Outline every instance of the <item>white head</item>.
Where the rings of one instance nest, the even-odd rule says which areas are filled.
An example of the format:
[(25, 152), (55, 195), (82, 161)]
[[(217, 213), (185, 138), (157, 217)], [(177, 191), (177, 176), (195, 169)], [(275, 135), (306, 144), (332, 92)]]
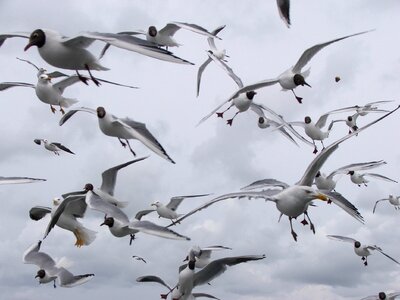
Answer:
[(162, 203), (158, 201), (155, 202), (150, 205), (153, 206), (154, 206), (158, 208), (159, 207), (163, 204)]

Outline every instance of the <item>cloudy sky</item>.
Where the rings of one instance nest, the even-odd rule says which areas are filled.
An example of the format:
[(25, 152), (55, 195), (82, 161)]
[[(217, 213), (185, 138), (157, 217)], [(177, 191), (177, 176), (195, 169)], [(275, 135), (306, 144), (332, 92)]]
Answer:
[[(98, 128), (96, 117), (86, 114), (78, 114), (62, 127), (58, 126), (60, 113), (52, 114), (48, 106), (38, 100), (32, 89), (16, 88), (1, 93), (0, 128), (1, 132), (0, 161), (1, 176), (26, 176), (46, 178), (47, 182), (24, 185), (3, 185), (0, 190), (3, 207), (0, 230), (0, 293), (4, 299), (107, 299), (111, 298), (157, 299), (166, 290), (155, 284), (139, 284), (134, 280), (139, 276), (151, 274), (160, 276), (172, 286), (178, 281), (177, 269), (191, 246), (225, 245), (234, 249), (215, 253), (215, 257), (266, 253), (267, 259), (233, 267), (209, 285), (200, 287), (195, 291), (207, 292), (221, 299), (257, 300), (290, 299), (357, 299), (383, 291), (399, 290), (400, 267), (377, 252), (370, 257), (367, 268), (353, 252), (352, 245), (326, 239), (327, 234), (349, 235), (366, 243), (378, 244), (389, 254), (400, 260), (398, 224), (400, 215), (385, 202), (372, 214), (374, 202), (391, 194), (400, 195), (398, 184), (372, 180), (367, 187), (357, 187), (344, 175), (338, 183), (337, 190), (358, 207), (366, 222), (362, 225), (334, 205), (319, 204), (309, 211), (316, 226), (316, 235), (297, 221), (293, 225), (299, 235), (297, 244), (291, 237), (287, 217), (278, 222), (279, 214), (274, 204), (258, 200), (227, 200), (200, 212), (173, 229), (192, 238), (190, 242), (165, 240), (140, 233), (131, 247), (128, 238), (114, 238), (101, 224), (103, 215), (90, 211), (82, 222), (88, 227), (98, 232), (96, 240), (89, 247), (75, 248), (73, 234), (57, 228), (44, 241), (41, 249), (55, 258), (67, 257), (74, 264), (69, 268), (74, 274), (95, 273), (95, 277), (84, 285), (70, 289), (39, 285), (35, 279), (36, 266), (22, 264), (22, 253), (41, 238), (49, 218), (36, 222), (29, 219), (28, 210), (35, 205), (51, 206), (52, 199), (66, 192), (81, 189), (87, 181), (99, 186), (103, 170), (132, 159), (131, 153), (121, 147), (117, 139), (103, 135)], [(69, 37), (84, 31), (114, 32), (146, 28), (151, 25), (161, 27), (171, 21), (196, 23), (210, 30), (226, 23), (217, 46), (227, 50), (230, 65), (246, 84), (277, 76), (296, 62), (303, 51), (312, 45), (350, 34), (371, 29), (375, 31), (331, 45), (318, 53), (310, 63), (311, 71), (308, 81), (313, 88), (301, 87), (295, 91), (305, 99), (299, 105), (290, 92), (283, 92), (276, 86), (259, 90), (254, 100), (278, 111), (287, 121), (301, 121), (307, 114), (315, 119), (333, 109), (380, 100), (397, 100), (384, 106), (389, 110), (397, 106), (399, 91), (398, 71), (400, 66), (398, 35), (400, 3), (395, 0), (293, 1), (291, 9), (292, 26), (289, 30), (279, 17), (275, 1), (198, 0), (194, 1), (43, 1), (2, 0), (0, 4), (0, 25), (4, 33), (50, 27)], [(236, 85), (216, 64), (211, 64), (203, 74), (200, 96), (196, 99), (196, 75), (198, 66), (207, 58), (208, 45), (205, 38), (181, 29), (175, 36), (182, 46), (173, 50), (176, 55), (194, 62), (195, 66), (171, 64), (113, 47), (101, 62), (112, 70), (95, 74), (99, 77), (141, 87), (135, 90), (106, 85), (100, 86), (77, 84), (66, 89), (65, 96), (79, 99), (77, 106), (97, 107), (101, 105), (115, 115), (145, 122), (177, 164), (167, 162), (136, 141), (130, 142), (139, 156), (151, 155), (148, 159), (120, 171), (115, 194), (118, 199), (131, 202), (125, 213), (133, 217), (138, 210), (149, 208), (154, 201), (168, 202), (171, 196), (198, 193), (222, 194), (235, 191), (257, 179), (274, 178), (293, 184), (298, 180), (314, 157), (311, 147), (301, 143), (299, 148), (275, 131), (258, 129), (256, 114), (249, 112), (239, 115), (231, 128), (214, 116), (197, 128), (196, 123), (237, 89)], [(346, 164), (384, 159), (388, 164), (374, 171), (398, 180), (400, 164), (397, 130), (399, 117), (398, 113), (342, 144), (321, 169), (327, 173)], [(1, 81), (36, 82), (36, 71), (28, 64), (15, 60), (17, 56), (53, 71), (39, 56), (36, 47), (23, 52), (27, 40), (8, 39), (0, 49)], [(33, 138), (44, 138), (62, 143), (77, 154), (56, 156), (33, 143)], [(184, 214), (208, 199), (191, 199), (183, 202), (179, 209)], [(337, 124), (326, 145), (348, 133), (345, 124)], [(371, 114), (359, 119), (359, 126), (373, 120), (379, 114)], [(96, 42), (90, 48), (97, 56), (104, 44)], [(148, 219), (167, 226), (168, 221), (149, 215)], [(131, 259), (132, 255), (144, 256), (148, 264)], [(340, 75), (341, 81), (336, 83), (334, 77)]]

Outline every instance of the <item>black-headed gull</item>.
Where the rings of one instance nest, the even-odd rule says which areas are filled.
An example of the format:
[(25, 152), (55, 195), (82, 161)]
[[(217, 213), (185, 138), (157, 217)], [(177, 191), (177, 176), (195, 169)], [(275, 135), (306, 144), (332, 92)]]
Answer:
[(363, 218), (356, 207), (340, 194), (335, 192), (314, 190), (311, 186), (317, 173), (329, 157), (339, 146), (343, 142), (385, 118), (399, 109), (400, 105), (397, 108), (359, 129), (354, 133), (347, 135), (333, 143), (321, 151), (308, 166), (301, 179), (295, 184), (291, 186), (283, 182), (274, 179), (268, 180), (259, 180), (247, 186), (246, 189), (278, 186), (283, 189), (270, 189), (258, 191), (247, 191), (225, 194), (211, 200), (176, 220), (176, 222), (180, 222), (191, 215), (220, 201), (233, 198), (262, 198), (268, 201), (275, 202), (277, 208), (282, 215), (288, 216), (291, 229), (291, 233), (295, 241), (297, 241), (297, 234), (293, 231), (292, 220), (300, 215), (304, 213), (303, 225), (310, 223), (310, 229), (315, 233), (315, 228), (308, 215), (307, 209), (312, 200), (317, 199), (324, 201), (333, 202), (358, 221), (362, 223), (364, 222)]
[(398, 181), (376, 173), (362, 173), (362, 174), (353, 170), (349, 170), (347, 174), (348, 175), (350, 175), (350, 178), (353, 183), (358, 185), (359, 187), (362, 185), (367, 186), (368, 181), (369, 182), (365, 177), (370, 177), (396, 183), (398, 183)]
[(342, 37), (323, 43), (315, 45), (309, 48), (303, 52), (296, 64), (284, 72), (276, 78), (264, 80), (259, 82), (242, 87), (233, 94), (230, 98), (236, 97), (240, 94), (249, 91), (254, 91), (254, 90), (279, 83), (283, 90), (291, 90), (294, 95), (299, 103), (302, 103), (302, 98), (295, 94), (294, 89), (298, 86), (302, 86), (306, 85), (312, 87), (304, 80), (309, 74), (309, 69), (303, 72), (302, 70), (314, 56), (321, 50), (325, 47), (333, 43), (355, 36), (363, 34), (370, 31), (365, 31), (357, 33), (353, 34)]
[(376, 201), (373, 210), (373, 212), (374, 214), (378, 203), (384, 201), (389, 201), (390, 204), (394, 206), (395, 210), (399, 210), (400, 208), (400, 196), (395, 196), (391, 194), (390, 194), (388, 198), (384, 198)]
[(52, 152), (57, 155), (61, 155), (59, 153), (59, 151), (63, 151), (67, 152), (71, 154), (76, 154), (73, 152), (65, 146), (60, 143), (56, 142), (50, 142), (46, 139), (34, 139), (34, 142), (40, 146), (43, 141), (44, 148)]
[[(195, 257), (195, 268), (203, 268), (211, 262), (211, 255), (213, 251), (226, 250), (231, 250), (233, 249), (225, 246), (217, 245), (216, 245), (205, 247), (200, 247), (196, 245), (197, 246), (191, 246), (193, 247), (189, 250), (194, 253)], [(179, 268), (181, 270), (187, 266), (185, 265), (184, 265)], [(189, 258), (189, 256), (188, 255), (185, 259), (186, 262)]]
[(39, 243), (35, 243), (27, 249), (23, 255), (23, 262), (26, 264), (33, 264), (39, 267), (39, 269), (35, 278), (39, 278), (39, 284), (48, 283), (53, 281), (54, 288), (56, 287), (55, 280), (58, 279), (59, 286), (64, 287), (72, 287), (83, 284), (93, 278), (94, 274), (90, 273), (91, 274), (74, 275), (64, 267), (60, 266), (46, 253), (40, 251), (41, 241), (37, 242)]
[(37, 46), (40, 55), (46, 62), (55, 67), (64, 69), (79, 70), (87, 70), (92, 80), (99, 86), (99, 82), (91, 75), (91, 70), (107, 70), (109, 69), (101, 65), (98, 59), (91, 52), (86, 49), (95, 41), (101, 41), (126, 50), (132, 51), (161, 60), (177, 63), (186, 64), (193, 64), (174, 55), (170, 52), (160, 48), (153, 43), (133, 36), (112, 33), (84, 32), (72, 37), (66, 37), (53, 30), (45, 29), (35, 29), (32, 33), (22, 32), (0, 34), (0, 47), (7, 38), (21, 37), (30, 39), (28, 43), (23, 50), (27, 51), (31, 46)]
[(138, 216), (139, 215), (143, 216), (147, 214), (156, 211), (159, 216), (160, 217), (169, 219), (173, 221), (175, 219), (176, 219), (183, 214), (177, 214), (177, 210), (182, 201), (187, 198), (191, 198), (204, 197), (209, 195), (211, 194), (199, 194), (195, 195), (175, 196), (170, 199), (170, 201), (166, 204), (164, 204), (159, 201), (157, 201), (151, 204), (151, 206), (155, 206), (155, 210), (145, 210), (138, 212)]
[(337, 169), (333, 171), (328, 175), (326, 175), (320, 171), (318, 171), (315, 177), (315, 181), (314, 182), (318, 189), (323, 190), (328, 190), (330, 191), (335, 189), (337, 180), (334, 179), (334, 176), (341, 174), (345, 174), (352, 170), (357, 171), (361, 170), (365, 170), (377, 167), (387, 163), (381, 159), (380, 161), (375, 161), (360, 163), (355, 163), (346, 165)]
[[(60, 119), (59, 124), (61, 126), (77, 112), (85, 112), (97, 115), (100, 130), (106, 135), (118, 138), (122, 146), (128, 146), (132, 154), (136, 155), (129, 143), (128, 139), (136, 139), (143, 143), (147, 147), (158, 155), (172, 163), (175, 163), (169, 156), (161, 145), (148, 129), (145, 124), (133, 120), (127, 117), (125, 118), (119, 118), (109, 113), (107, 113), (104, 107), (99, 107), (95, 110), (90, 108), (82, 107), (75, 109), (71, 109)], [(125, 139), (125, 143), (121, 141)]]
[(395, 300), (399, 295), (400, 297), (400, 291), (396, 291), (398, 292), (387, 293), (383, 292), (379, 292), (377, 295), (373, 295), (365, 297), (359, 300)]
[(358, 241), (352, 238), (347, 237), (338, 235), (327, 235), (328, 238), (339, 241), (345, 242), (352, 243), (354, 247), (354, 251), (357, 255), (361, 257), (362, 261), (364, 261), (364, 265), (368, 266), (367, 257), (373, 253), (369, 252), (375, 250), (400, 265), (400, 262), (383, 252), (381, 248), (376, 245), (365, 245)]

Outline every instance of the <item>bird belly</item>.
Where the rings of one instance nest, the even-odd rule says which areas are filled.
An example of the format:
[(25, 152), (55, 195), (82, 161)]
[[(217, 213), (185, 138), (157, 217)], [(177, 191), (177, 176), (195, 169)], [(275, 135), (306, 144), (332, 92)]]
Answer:
[(232, 100), (236, 108), (241, 112), (248, 110), (252, 102), (252, 100), (247, 99), (247, 97), (242, 95), (238, 97), (237, 97)]
[(318, 189), (321, 190), (326, 190), (330, 191), (334, 189), (336, 185), (336, 182), (332, 179), (326, 178), (322, 178), (324, 177), (320, 176), (316, 178), (315, 179), (315, 183)]
[(323, 132), (318, 128), (314, 125), (308, 125), (306, 126), (305, 127), (305, 132), (311, 139), (316, 140), (322, 140), (326, 138), (326, 134)]
[(371, 254), (368, 249), (367, 249), (363, 247), (358, 247), (360, 248), (354, 248), (355, 253), (359, 256), (363, 257), (364, 256), (369, 256)]
[(59, 102), (61, 98), (61, 93), (58, 93), (51, 85), (38, 83), (38, 84), (35, 89), (36, 94), (39, 99), (43, 102), (47, 104), (55, 105), (59, 105)]
[(280, 200), (276, 202), (276, 206), (279, 211), (285, 215), (291, 217), (296, 217), (302, 214), (307, 209), (308, 205), (308, 203), (302, 203), (298, 201), (294, 201), (286, 199), (284, 200)]
[(283, 89), (288, 90), (290, 90), (296, 88), (296, 83), (295, 85), (293, 77), (295, 75), (291, 72), (284, 72), (279, 78), (279, 83)]

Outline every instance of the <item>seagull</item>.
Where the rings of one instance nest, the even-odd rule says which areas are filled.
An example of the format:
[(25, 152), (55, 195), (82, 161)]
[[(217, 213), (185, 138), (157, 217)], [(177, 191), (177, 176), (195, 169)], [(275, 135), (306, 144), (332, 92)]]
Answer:
[[(171, 299), (178, 299), (181, 295), (179, 294), (177, 286), (176, 285), (173, 289), (167, 284), (160, 277), (153, 275), (148, 275), (146, 276), (142, 276), (137, 278), (136, 281), (139, 282), (154, 282), (162, 285), (168, 289), (169, 293), (167, 294), (162, 294), (161, 297), (162, 299), (166, 299), (168, 295), (169, 294), (171, 294)], [(213, 296), (209, 294), (203, 293), (191, 293), (190, 295), (186, 295), (186, 299), (194, 299), (202, 297), (220, 300), (220, 299)]]
[(328, 238), (339, 241), (353, 243), (354, 247), (354, 251), (356, 255), (361, 256), (362, 261), (364, 261), (364, 265), (366, 266), (368, 265), (367, 258), (371, 254), (370, 250), (375, 250), (379, 252), (396, 263), (400, 265), (400, 262), (399, 262), (390, 256), (383, 252), (381, 248), (376, 245), (364, 245), (360, 242), (352, 238), (336, 235), (327, 235)]
[(59, 286), (64, 287), (72, 287), (80, 285), (85, 283), (91, 279), (95, 274), (90, 274), (74, 275), (69, 271), (65, 268), (57, 265), (53, 258), (51, 258), (47, 253), (39, 252), (42, 241), (37, 242), (39, 243), (35, 243), (27, 249), (23, 255), (23, 262), (26, 264), (33, 264), (39, 267), (39, 269), (35, 278), (39, 278), (39, 284), (53, 282), (54, 289), (56, 287), (55, 280), (58, 278)]
[(34, 142), (40, 146), (43, 141), (44, 148), (52, 152), (57, 155), (61, 155), (59, 153), (60, 150), (67, 152), (71, 154), (76, 154), (60, 143), (54, 142), (49, 143), (47, 139), (34, 139)]
[(132, 258), (136, 259), (134, 260), (143, 261), (145, 263), (147, 263), (145, 259), (139, 256), (133, 255)]
[[(221, 67), (237, 84), (241, 84), (241, 79), (235, 74), (231, 68), (226, 65), (226, 61), (225, 57), (230, 57), (226, 55), (226, 49), (218, 50), (215, 45), (214, 37), (208, 37), (208, 43), (210, 47), (210, 50), (206, 52), (208, 56), (207, 60), (199, 67), (197, 75), (197, 98), (199, 95), (201, 78), (202, 74), (211, 61), (215, 61), (217, 65)], [(221, 30), (225, 28), (225, 25), (216, 28), (211, 34), (217, 35)]]
[(67, 37), (53, 30), (47, 29), (35, 29), (32, 33), (22, 32), (0, 34), (0, 47), (6, 39), (15, 37), (28, 38), (29, 42), (24, 49), (26, 51), (33, 46), (37, 46), (40, 56), (49, 64), (57, 68), (74, 70), (79, 74), (78, 70), (87, 70), (91, 78), (96, 85), (101, 84), (91, 75), (91, 70), (103, 71), (108, 69), (100, 64), (99, 60), (89, 51), (86, 48), (90, 46), (94, 41), (101, 41), (126, 50), (132, 51), (161, 60), (177, 63), (186, 64), (193, 64), (174, 55), (170, 52), (160, 48), (153, 43), (133, 36), (127, 35), (109, 33), (89, 32), (84, 32), (72, 37)]
[(46, 74), (42, 74), (38, 77), (38, 81), (36, 85), (28, 83), (20, 82), (4, 82), (0, 83), (0, 91), (3, 91), (13, 87), (27, 87), (35, 89), (36, 94), (40, 101), (46, 104), (49, 104), (52, 112), (55, 113), (56, 109), (52, 106), (60, 106), (60, 112), (64, 115), (64, 109), (62, 108), (67, 108), (78, 102), (78, 100), (70, 98), (65, 98), (63, 95), (64, 90), (69, 86), (80, 81), (79, 77), (76, 75), (68, 77), (54, 84), (51, 81), (51, 77)]
[(382, 160), (379, 161), (375, 161), (360, 163), (355, 163), (344, 166), (333, 171), (327, 176), (319, 171), (317, 173), (315, 177), (315, 181), (314, 182), (318, 189), (323, 190), (328, 190), (330, 191), (335, 189), (337, 181), (334, 180), (334, 175), (345, 174), (352, 170), (356, 171), (369, 169), (377, 167), (386, 164), (386, 162)]
[(176, 211), (183, 200), (187, 198), (193, 198), (202, 197), (210, 195), (211, 194), (199, 194), (195, 195), (175, 196), (170, 199), (169, 203), (165, 205), (161, 202), (157, 201), (150, 205), (155, 206), (155, 210), (144, 210), (137, 213), (142, 216), (152, 212), (156, 211), (159, 216), (159, 217), (166, 218), (172, 220), (176, 219), (181, 215), (176, 212)]
[(291, 24), (290, 17), (290, 0), (277, 0), (277, 4), (279, 13), (281, 18), (284, 22), (289, 29)]
[(295, 88), (300, 85), (303, 86), (305, 85), (311, 87), (304, 79), (309, 75), (310, 71), (311, 70), (301, 71), (313, 57), (322, 49), (327, 46), (331, 44), (348, 38), (366, 33), (371, 31), (364, 31), (357, 33), (353, 34), (342, 37), (323, 43), (315, 45), (309, 48), (303, 52), (296, 64), (287, 70), (277, 77), (273, 79), (269, 79), (265, 80), (252, 84), (242, 87), (233, 94), (230, 98), (231, 99), (236, 97), (240, 94), (244, 93), (248, 91), (253, 91), (260, 88), (273, 85), (279, 83), (283, 90), (291, 90), (295, 97), (298, 102), (302, 104), (302, 98), (296, 95), (294, 91)]
[(353, 170), (349, 170), (347, 174), (348, 175), (350, 175), (350, 178), (352, 182), (356, 184), (360, 187), (362, 183), (365, 187), (369, 181), (365, 178), (364, 179), (365, 176), (383, 180), (391, 182), (398, 183), (396, 180), (392, 179), (382, 175), (374, 173), (358, 173)]
[[(233, 249), (228, 247), (217, 245), (213, 245), (215, 246), (201, 247), (197, 246), (193, 246), (190, 251), (194, 252), (195, 258), (195, 268), (203, 268), (211, 262), (211, 255), (213, 251), (224, 250), (231, 250)], [(180, 271), (181, 270), (187, 266), (185, 265), (184, 265), (180, 267)], [(189, 256), (187, 256), (184, 261), (187, 261), (189, 258)]]
[(0, 185), (7, 184), (17, 184), (32, 183), (42, 181), (46, 181), (46, 179), (35, 178), (27, 177), (8, 177), (0, 176)]
[(395, 300), (399, 295), (400, 297), (400, 291), (396, 291), (398, 292), (394, 292), (386, 294), (385, 292), (380, 292), (376, 295), (372, 295), (361, 299), (362, 300)]
[[(136, 156), (129, 143), (128, 139), (136, 139), (143, 143), (147, 147), (158, 155), (174, 164), (175, 163), (169, 156), (161, 145), (146, 127), (144, 123), (137, 122), (127, 117), (125, 118), (119, 118), (111, 114), (106, 112), (105, 108), (100, 106), (96, 110), (84, 107), (69, 110), (59, 121), (59, 125), (61, 126), (77, 112), (85, 112), (97, 115), (100, 130), (106, 135), (118, 138), (122, 146), (124, 147), (128, 146), (132, 154)], [(125, 139), (125, 142), (121, 141)]]
[[(84, 227), (81, 223), (77, 221), (77, 218), (83, 218), (86, 211), (86, 205), (82, 203), (85, 198), (85, 194), (82, 190), (77, 192), (71, 192), (62, 195), (63, 200), (68, 199), (69, 204), (63, 203), (57, 199), (53, 203), (53, 209), (49, 207), (35, 206), (30, 211), (30, 218), (36, 221), (42, 219), (47, 213), (51, 213), (51, 219), (44, 235), (45, 239), (55, 225), (67, 230), (73, 232), (76, 238), (75, 246), (80, 247), (84, 245), (89, 245), (95, 238), (96, 232), (95, 232)], [(94, 188), (92, 184), (88, 185), (92, 190), (104, 200), (110, 206), (114, 206), (118, 208), (123, 208), (127, 206), (128, 202), (124, 202), (120, 201), (114, 197), (114, 193), (118, 171), (136, 162), (146, 159), (148, 157), (142, 157), (113, 167), (106, 170), (102, 173), (102, 183), (99, 189)], [(60, 208), (60, 203), (64, 206)]]
[[(301, 179), (295, 184), (291, 186), (289, 184), (273, 179), (259, 180), (242, 189), (260, 188), (266, 186), (279, 187), (282, 189), (271, 189), (259, 191), (245, 191), (225, 194), (211, 200), (176, 220), (176, 223), (180, 222), (191, 215), (220, 201), (232, 198), (262, 198), (268, 201), (275, 202), (277, 208), (281, 213), (281, 215), (286, 215), (289, 219), (293, 239), (297, 242), (297, 234), (293, 231), (292, 219), (304, 213), (304, 218), (301, 224), (306, 225), (310, 222), (310, 229), (315, 233), (315, 228), (308, 215), (307, 209), (312, 200), (316, 199), (334, 203), (357, 220), (362, 223), (364, 222), (363, 218), (355, 206), (352, 204), (340, 194), (336, 192), (314, 190), (311, 186), (317, 173), (329, 157), (339, 146), (343, 142), (383, 119), (398, 110), (400, 106), (397, 108), (357, 130), (356, 132), (345, 136), (330, 145), (321, 151), (308, 166)], [(169, 226), (175, 225), (171, 223)]]
[(390, 204), (394, 206), (395, 210), (396, 210), (400, 209), (400, 198), (398, 195), (397, 197), (390, 194), (388, 198), (381, 199), (376, 201), (376, 202), (373, 209), (373, 212), (374, 214), (378, 203), (382, 201), (389, 201)]

